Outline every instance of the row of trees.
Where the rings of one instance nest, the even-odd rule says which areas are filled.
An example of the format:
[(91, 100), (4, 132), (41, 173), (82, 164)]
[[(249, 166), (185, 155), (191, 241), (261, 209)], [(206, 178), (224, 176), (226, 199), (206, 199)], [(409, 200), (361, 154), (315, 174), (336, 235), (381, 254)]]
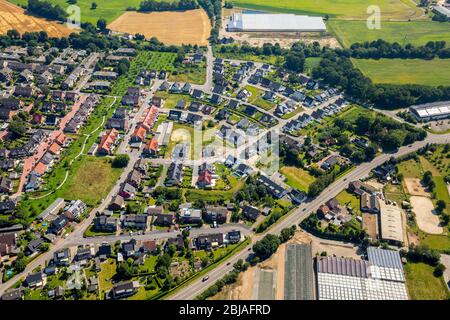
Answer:
[(336, 53), (341, 56), (365, 59), (395, 58), (408, 59), (432, 59), (436, 57), (443, 58), (450, 58), (450, 48), (446, 48), (446, 41), (430, 41), (425, 45), (416, 47), (411, 44), (401, 45), (397, 42), (391, 43), (381, 39), (370, 42), (355, 43), (348, 49), (336, 49)]
[(64, 21), (68, 18), (68, 14), (62, 7), (58, 5), (54, 5), (47, 1), (41, 0), (28, 0), (27, 11), (32, 14), (49, 19)]
[(222, 14), (222, 0), (198, 0), (199, 5), (205, 10), (208, 16), (212, 23), (213, 27), (211, 30), (210, 39), (211, 43), (218, 43), (219, 37), (219, 31), (221, 26)]
[(286, 228), (282, 230), (279, 236), (271, 234), (267, 234), (264, 238), (258, 241), (254, 244), (252, 248), (255, 255), (252, 260), (253, 264), (263, 260), (268, 259), (271, 255), (275, 253), (278, 248), (280, 244), (286, 242), (293, 237), (295, 233), (296, 227), (294, 224), (293, 226)]
[(169, 2), (163, 1), (147, 0), (142, 2), (141, 2), (139, 7), (139, 11), (145, 12), (164, 11), (178, 11), (198, 9), (200, 7), (195, 0), (184, 0)]
[(445, 87), (443, 86), (435, 87), (419, 85), (403, 85), (381, 84), (374, 85), (371, 80), (363, 75), (361, 71), (355, 68), (349, 58), (339, 56), (335, 53), (327, 52), (321, 62), (313, 71), (313, 78), (320, 79), (332, 86), (340, 88), (344, 90), (350, 95), (361, 102), (370, 103), (378, 107), (390, 109), (394, 108), (405, 107), (415, 104), (446, 100), (450, 100), (450, 86)]

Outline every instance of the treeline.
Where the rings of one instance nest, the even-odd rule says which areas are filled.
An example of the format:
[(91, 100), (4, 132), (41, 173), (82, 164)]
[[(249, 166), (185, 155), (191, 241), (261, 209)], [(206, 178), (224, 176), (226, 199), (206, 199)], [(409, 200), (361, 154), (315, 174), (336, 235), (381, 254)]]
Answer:
[(348, 49), (336, 49), (336, 53), (341, 56), (351, 57), (361, 59), (399, 58), (404, 59), (423, 59), (430, 60), (437, 57), (440, 58), (450, 58), (450, 48), (446, 47), (446, 41), (429, 41), (426, 45), (422, 46), (416, 47), (411, 44), (401, 45), (397, 42), (391, 43), (381, 39), (375, 40), (377, 41), (359, 43), (355, 43)]
[(317, 177), (310, 185), (308, 191), (308, 196), (311, 197), (315, 197), (321, 193), (324, 189), (334, 182), (334, 181), (339, 174), (343, 172), (349, 168), (350, 164), (344, 164), (339, 167), (339, 171), (334, 170), (331, 172)]
[(58, 5), (54, 5), (49, 2), (42, 0), (28, 0), (27, 11), (28, 12), (37, 16), (39, 16), (44, 18), (62, 21), (65, 21), (68, 16), (68, 14), (62, 7)]
[(313, 70), (312, 74), (315, 79), (320, 79), (332, 86), (343, 89), (349, 95), (363, 103), (371, 103), (377, 107), (390, 109), (410, 106), (411, 105), (446, 100), (450, 100), (450, 87), (439, 86), (435, 87), (420, 85), (408, 85), (378, 84), (374, 85), (370, 79), (362, 74), (360, 70), (354, 67), (351, 61), (348, 57), (343, 57), (329, 51), (323, 58), (318, 66)]
[(204, 300), (215, 295), (221, 291), (225, 285), (229, 285), (234, 283), (237, 281), (239, 273), (247, 270), (249, 266), (249, 262), (245, 262), (240, 258), (233, 266), (233, 270), (231, 271), (207, 289), (202, 293), (196, 297), (196, 300)]
[(170, 2), (162, 1), (147, 0), (142, 2), (141, 2), (139, 7), (139, 11), (144, 12), (167, 11), (180, 11), (197, 9), (200, 7), (195, 0), (183, 0)]
[(221, 26), (222, 14), (221, 16), (222, 0), (198, 0), (199, 5), (204, 9), (212, 23), (213, 27), (211, 30), (210, 38), (210, 42), (217, 44), (219, 41), (219, 31)]

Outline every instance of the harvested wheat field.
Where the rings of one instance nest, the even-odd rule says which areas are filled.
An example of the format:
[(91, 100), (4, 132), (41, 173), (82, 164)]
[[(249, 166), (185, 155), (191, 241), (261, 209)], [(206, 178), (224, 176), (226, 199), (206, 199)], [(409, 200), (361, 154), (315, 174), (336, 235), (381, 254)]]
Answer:
[(0, 34), (6, 34), (8, 30), (15, 29), (20, 33), (31, 32), (46, 31), (50, 37), (60, 37), (67, 36), (75, 31), (60, 23), (32, 16), (25, 14), (25, 10), (4, 0), (0, 0)]
[(118, 32), (133, 34), (137, 33), (142, 34), (147, 38), (155, 37), (160, 41), (168, 45), (177, 45), (188, 44), (207, 45), (211, 29), (211, 25), (207, 15), (204, 10), (200, 9), (178, 12), (154, 12), (150, 13), (128, 12), (124, 13), (110, 24), (108, 26), (109, 29)]

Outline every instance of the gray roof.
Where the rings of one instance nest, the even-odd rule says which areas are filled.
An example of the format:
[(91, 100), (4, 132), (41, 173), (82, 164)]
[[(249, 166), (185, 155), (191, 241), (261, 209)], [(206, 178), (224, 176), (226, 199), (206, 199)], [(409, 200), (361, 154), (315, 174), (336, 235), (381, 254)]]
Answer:
[(381, 267), (385, 267), (399, 269), (403, 270), (401, 259), (398, 251), (389, 250), (376, 248), (377, 247), (369, 247), (367, 250), (368, 258), (369, 262), (373, 265)]

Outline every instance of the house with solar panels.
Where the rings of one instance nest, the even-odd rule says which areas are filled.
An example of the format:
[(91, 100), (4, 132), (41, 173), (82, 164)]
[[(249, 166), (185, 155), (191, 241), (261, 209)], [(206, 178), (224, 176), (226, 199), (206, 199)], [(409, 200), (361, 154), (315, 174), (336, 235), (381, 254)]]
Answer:
[(414, 117), (419, 121), (426, 121), (439, 120), (443, 119), (450, 118), (450, 101), (445, 101), (441, 102), (431, 103), (411, 106), (409, 110)]
[(317, 279), (317, 296), (319, 300), (408, 300), (408, 296), (405, 281), (403, 265), (398, 251), (381, 249), (374, 247), (369, 247), (367, 251), (368, 256), (367, 260), (340, 257), (331, 256), (325, 257), (317, 257), (316, 265)]

